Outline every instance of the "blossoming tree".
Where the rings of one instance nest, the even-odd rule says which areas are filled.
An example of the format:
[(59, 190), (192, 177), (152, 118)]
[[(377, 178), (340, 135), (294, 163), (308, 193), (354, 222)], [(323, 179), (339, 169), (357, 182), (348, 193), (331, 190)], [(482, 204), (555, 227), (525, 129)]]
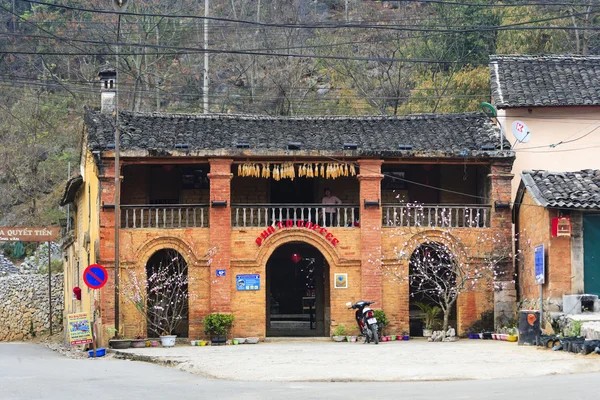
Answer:
[(412, 221), (408, 226), (400, 229), (396, 235), (401, 239), (398, 254), (399, 265), (384, 267), (383, 273), (396, 282), (409, 284), (411, 296), (420, 298), (441, 308), (443, 313), (442, 331), (447, 332), (451, 312), (457, 300), (462, 293), (485, 288), (494, 289), (494, 282), (512, 280), (513, 237), (503, 231), (490, 228), (481, 229), (479, 222), (483, 216), (474, 214), (467, 217), (471, 222), (462, 227), (459, 234), (457, 228), (450, 228), (449, 216), (442, 207), (437, 213), (437, 226), (433, 227), (425, 221), (432, 221), (423, 217), (423, 207), (416, 204), (404, 210), (406, 214), (402, 216), (402, 221)]

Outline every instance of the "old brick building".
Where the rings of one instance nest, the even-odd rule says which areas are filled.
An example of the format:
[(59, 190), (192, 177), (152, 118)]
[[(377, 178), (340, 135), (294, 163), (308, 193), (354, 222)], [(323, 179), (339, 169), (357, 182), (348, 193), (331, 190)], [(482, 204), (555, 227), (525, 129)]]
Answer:
[[(354, 328), (353, 313), (344, 306), (347, 301), (372, 300), (389, 315), (391, 332), (417, 331), (419, 323), (411, 309), (411, 287), (406, 281), (396, 282), (385, 272), (395, 268), (409, 272), (410, 254), (427, 241), (446, 241), (450, 249), (461, 247), (462, 256), (476, 263), (488, 249), (475, 245), (478, 234), (511, 237), (510, 200), (511, 169), (514, 156), (511, 151), (500, 151), (500, 130), (482, 114), (414, 115), (399, 117), (289, 117), (119, 113), (121, 174), (120, 271), (150, 269), (154, 256), (167, 249), (176, 250), (188, 265), (189, 297), (184, 323), (177, 334), (196, 338), (203, 335), (202, 317), (213, 311), (235, 314), (234, 336), (306, 335), (327, 336), (337, 323)], [(79, 203), (78, 214), (83, 208), (99, 206), (98, 224), (88, 228), (99, 232), (97, 259), (91, 260), (103, 264), (114, 276), (115, 118), (111, 113), (85, 109), (84, 161), (93, 162), (92, 177), (86, 177), (79, 191), (87, 191), (88, 181), (98, 186), (98, 198)], [(509, 265), (506, 281), (498, 283), (496, 292), (481, 286), (460, 296), (452, 318), (460, 333), (487, 309), (508, 312), (514, 308), (514, 286)], [(114, 325), (114, 283), (113, 279), (97, 294), (102, 326)], [(135, 335), (141, 322), (132, 305), (120, 298), (120, 322), (127, 336)], [(326, 187), (341, 200), (341, 204), (322, 204)], [(68, 267), (66, 281), (71, 282), (76, 270)], [(81, 239), (71, 245), (81, 246)]]
[[(553, 306), (562, 305), (562, 296), (572, 294), (584, 294), (600, 295), (600, 254), (598, 245), (600, 238), (600, 170), (583, 170), (573, 172), (526, 171), (522, 173), (514, 209), (516, 229), (519, 233), (518, 245), (522, 252), (518, 264), (519, 290), (520, 298), (524, 300), (535, 300), (539, 298), (539, 286), (536, 282), (534, 268), (534, 247), (544, 244), (546, 269), (545, 282), (543, 286), (545, 299), (550, 299)], [(573, 310), (564, 310), (565, 313), (573, 313)]]

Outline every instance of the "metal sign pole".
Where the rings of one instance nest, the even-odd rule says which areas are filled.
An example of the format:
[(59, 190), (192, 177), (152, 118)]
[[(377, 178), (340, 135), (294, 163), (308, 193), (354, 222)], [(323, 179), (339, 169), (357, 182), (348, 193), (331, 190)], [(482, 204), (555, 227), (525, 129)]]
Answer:
[(51, 245), (50, 247), (51, 242), (49, 241), (47, 242), (48, 246), (48, 280), (49, 302), (49, 316), (50, 332), (50, 336), (54, 335), (53, 334), (52, 319), (52, 298), (51, 277)]
[(541, 284), (539, 285), (540, 293), (540, 331), (542, 331), (544, 326), (543, 311), (543, 285)]

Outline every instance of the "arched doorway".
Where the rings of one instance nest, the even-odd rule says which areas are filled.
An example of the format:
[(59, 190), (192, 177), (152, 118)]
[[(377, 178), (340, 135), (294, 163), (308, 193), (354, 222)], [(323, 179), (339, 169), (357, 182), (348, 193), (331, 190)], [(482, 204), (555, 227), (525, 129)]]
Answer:
[[(166, 329), (179, 337), (188, 337), (189, 327), (188, 282), (188, 264), (180, 253), (172, 249), (162, 249), (152, 255), (146, 265), (146, 278), (147, 308), (149, 314), (147, 330), (148, 337), (157, 337), (162, 333), (158, 330)], [(160, 312), (153, 313), (151, 310), (159, 307)]]
[[(415, 249), (411, 256), (409, 264), (410, 270), (409, 277), (410, 299), (409, 303), (410, 313), (410, 336), (423, 336), (423, 329), (427, 328), (423, 320), (424, 310), (437, 306), (450, 308), (449, 321), (449, 326), (456, 328), (457, 317), (456, 312), (456, 260), (452, 253), (445, 244), (431, 241), (422, 244)], [(432, 328), (439, 331), (442, 327), (443, 311), (437, 317), (437, 322)]]
[(267, 311), (266, 326), (267, 336), (329, 336), (330, 309), (329, 265), (319, 250), (309, 244), (301, 242), (292, 242), (283, 245), (276, 249), (266, 263), (266, 299)]

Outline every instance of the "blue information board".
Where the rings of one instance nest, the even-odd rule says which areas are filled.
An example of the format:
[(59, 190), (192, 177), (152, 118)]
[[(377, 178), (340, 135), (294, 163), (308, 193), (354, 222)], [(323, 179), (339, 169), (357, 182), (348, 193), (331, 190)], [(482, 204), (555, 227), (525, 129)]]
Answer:
[(260, 290), (260, 274), (241, 274), (236, 276), (236, 287), (238, 291), (247, 291)]
[(222, 269), (217, 269), (216, 272), (216, 276), (218, 277), (222, 277), (226, 276), (226, 270)]
[(535, 247), (534, 254), (535, 278), (537, 284), (545, 284), (545, 266), (544, 245), (542, 244)]

